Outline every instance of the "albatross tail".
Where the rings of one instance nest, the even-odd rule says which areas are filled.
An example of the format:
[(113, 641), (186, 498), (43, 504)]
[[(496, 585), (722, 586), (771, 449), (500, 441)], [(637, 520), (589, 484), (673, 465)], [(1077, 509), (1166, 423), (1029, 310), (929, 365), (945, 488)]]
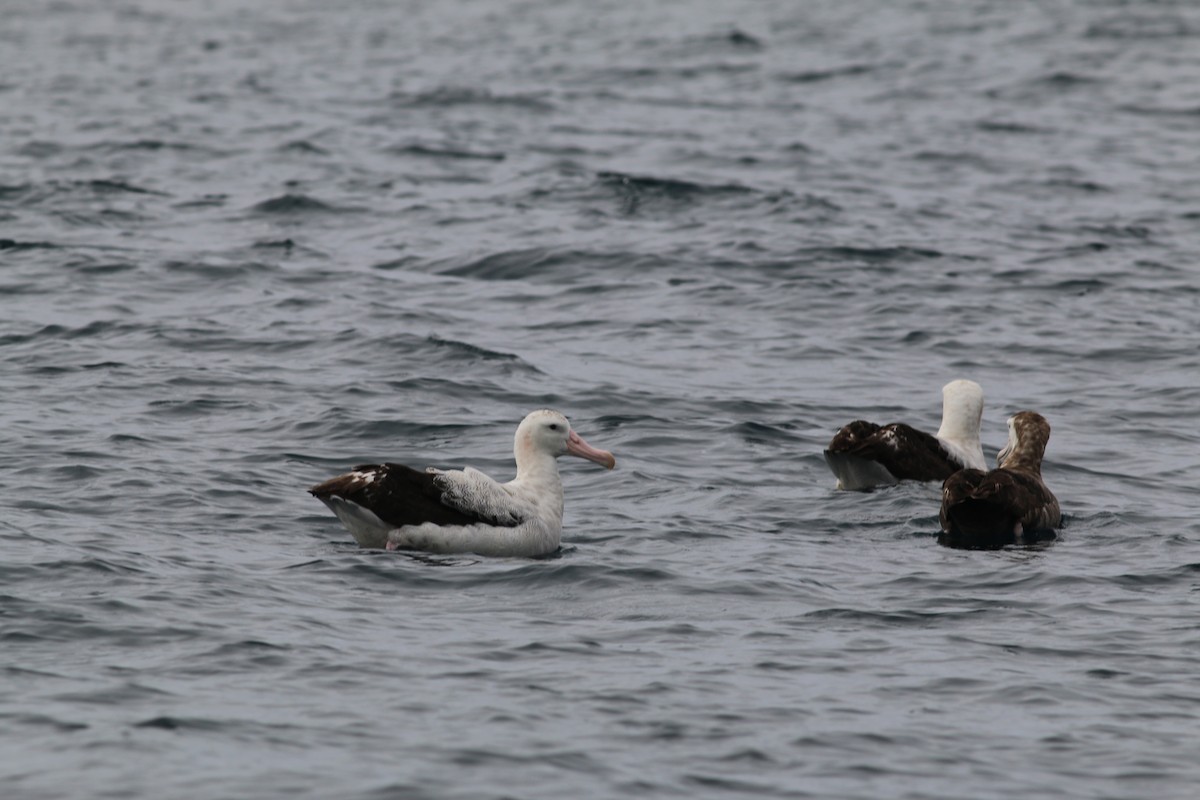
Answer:
[(351, 501), (333, 495), (319, 498), (326, 506), (330, 508), (352, 535), (359, 545), (367, 548), (382, 549), (386, 547), (391, 527), (371, 511)]
[(826, 462), (837, 479), (837, 489), (856, 491), (864, 490), (879, 486), (895, 485), (899, 482), (884, 466), (876, 462), (847, 453), (826, 449), (824, 453)]

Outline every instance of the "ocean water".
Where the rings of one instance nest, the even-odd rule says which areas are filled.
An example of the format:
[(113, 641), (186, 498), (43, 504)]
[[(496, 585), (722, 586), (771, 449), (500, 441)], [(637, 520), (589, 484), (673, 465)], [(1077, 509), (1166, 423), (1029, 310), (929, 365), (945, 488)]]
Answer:
[[(516, 2), (12, 0), (0, 25), (0, 793), (7, 800), (69, 798), (1193, 798), (1200, 782), (1200, 433), (1200, 7), (1184, 2), (824, 2)], [(615, 472), (568, 458), (563, 549), (545, 560), (428, 557), (362, 550), (305, 488), (358, 462), (469, 465), (510, 478), (512, 429), (528, 410), (558, 407), (592, 444), (616, 452)], [(836, 492), (820, 452), (836, 428), (856, 417), (937, 428), (942, 383), (960, 376), (985, 386), (984, 453), (994, 458), (1008, 413), (1031, 407), (1053, 425), (1044, 474), (1067, 514), (1060, 539), (1046, 546), (975, 553), (938, 545), (938, 486), (909, 484), (864, 494)]]

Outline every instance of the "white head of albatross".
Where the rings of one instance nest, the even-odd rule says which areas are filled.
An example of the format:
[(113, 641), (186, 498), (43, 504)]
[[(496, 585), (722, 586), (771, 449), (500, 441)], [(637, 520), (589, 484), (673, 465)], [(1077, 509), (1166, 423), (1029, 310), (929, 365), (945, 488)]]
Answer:
[(600, 464), (609, 470), (615, 468), (615, 458), (612, 453), (592, 447), (572, 429), (566, 417), (557, 411), (545, 409), (529, 413), (519, 425), (514, 437), (514, 456), (517, 467), (517, 481), (521, 482), (525, 476), (531, 477), (562, 455), (572, 455)]

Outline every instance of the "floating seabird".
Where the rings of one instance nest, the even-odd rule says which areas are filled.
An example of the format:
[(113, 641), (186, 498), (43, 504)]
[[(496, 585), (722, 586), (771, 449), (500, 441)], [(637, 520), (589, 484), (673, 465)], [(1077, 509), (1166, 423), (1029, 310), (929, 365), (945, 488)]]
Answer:
[(985, 548), (1054, 538), (1053, 529), (1062, 526), (1059, 502), (1041, 479), (1041, 463), (1051, 430), (1048, 422), (1037, 412), (1022, 411), (1007, 419), (1009, 434), (1007, 446), (997, 455), (998, 468), (987, 472), (975, 469), (965, 469), (948, 477), (943, 485), (940, 521), (944, 534), (943, 543), (960, 546)]
[(312, 487), (309, 491), (330, 508), (362, 547), (419, 550), (438, 553), (472, 553), (491, 556), (538, 556), (557, 550), (562, 532), (563, 492), (556, 459), (563, 454), (577, 456), (613, 469), (616, 458), (609, 452), (593, 448), (572, 430), (566, 417), (556, 411), (538, 410), (527, 415), (517, 428), (513, 448), (518, 473), (512, 481), (502, 484), (470, 466), (462, 470), (416, 469), (393, 463), (357, 466), (350, 472)]
[(836, 433), (824, 453), (826, 461), (837, 479), (837, 489), (861, 490), (883, 485), (892, 485), (902, 480), (941, 481), (964, 467), (985, 469), (986, 465), (979, 437), (980, 424), (983, 408), (983, 391), (978, 383), (959, 379), (943, 386), (943, 414), (941, 426), (935, 437), (903, 423), (881, 425), (861, 420), (851, 422)]

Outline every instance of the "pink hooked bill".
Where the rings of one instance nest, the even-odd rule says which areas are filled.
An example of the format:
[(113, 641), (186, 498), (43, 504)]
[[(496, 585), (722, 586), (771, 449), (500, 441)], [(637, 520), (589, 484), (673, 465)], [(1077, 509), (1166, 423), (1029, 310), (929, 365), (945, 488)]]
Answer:
[(567, 442), (567, 453), (579, 457), (598, 463), (610, 470), (615, 467), (615, 458), (611, 452), (597, 449), (588, 444), (585, 440), (572, 430), (569, 434)]

